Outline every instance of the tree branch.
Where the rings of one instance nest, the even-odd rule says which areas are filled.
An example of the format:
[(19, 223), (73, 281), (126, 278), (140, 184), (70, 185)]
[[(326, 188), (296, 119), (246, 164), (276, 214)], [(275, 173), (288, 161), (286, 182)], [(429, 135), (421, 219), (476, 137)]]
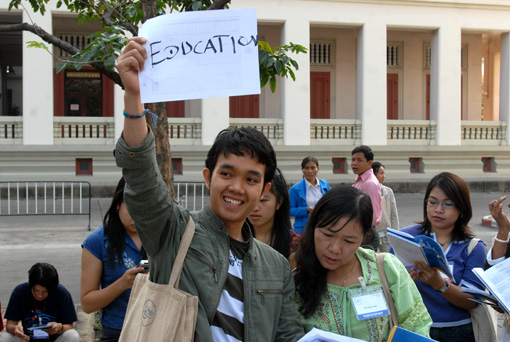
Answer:
[(231, 1), (229, 0), (215, 0), (208, 9), (210, 10), (223, 9), (224, 9), (226, 5)]
[[(48, 43), (72, 55), (76, 54), (81, 51), (65, 41), (58, 38), (50, 34), (36, 24), (32, 25), (27, 23), (22, 23), (20, 24), (0, 25), (0, 32), (4, 32), (27, 31), (31, 32), (38, 36), (43, 40)], [(89, 64), (99, 71), (100, 71), (112, 80), (123, 88), (123, 85), (121, 81), (120, 77), (116, 71), (109, 69), (105, 66), (99, 63), (91, 63)]]
[(120, 26), (124, 28), (130, 32), (133, 36), (137, 36), (138, 34), (138, 27), (126, 21), (122, 21), (116, 22), (111, 19), (112, 15), (115, 11), (115, 9), (113, 8), (109, 8), (107, 12), (103, 15), (101, 16), (103, 21), (107, 26), (111, 27), (115, 25)]

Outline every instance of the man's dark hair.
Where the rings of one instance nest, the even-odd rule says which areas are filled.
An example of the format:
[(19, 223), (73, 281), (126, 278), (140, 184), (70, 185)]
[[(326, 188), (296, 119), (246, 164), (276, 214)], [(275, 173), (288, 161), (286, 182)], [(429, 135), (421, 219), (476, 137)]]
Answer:
[(225, 156), (232, 154), (238, 156), (247, 156), (257, 160), (261, 164), (265, 165), (264, 184), (271, 182), (276, 168), (276, 158), (274, 150), (271, 144), (264, 134), (252, 127), (244, 127), (236, 128), (230, 127), (221, 131), (217, 136), (214, 143), (208, 153), (205, 163), (206, 168), (209, 169), (211, 178), (218, 159), (221, 154)]
[(374, 154), (370, 147), (365, 145), (361, 145), (353, 149), (351, 153), (351, 156), (359, 152), (363, 153), (368, 162), (374, 159)]
[(57, 288), (59, 284), (59, 278), (58, 273), (56, 269), (53, 265), (46, 263), (35, 263), (28, 272), (29, 276), (29, 284), (32, 289), (35, 285), (39, 285), (45, 287), (50, 293)]

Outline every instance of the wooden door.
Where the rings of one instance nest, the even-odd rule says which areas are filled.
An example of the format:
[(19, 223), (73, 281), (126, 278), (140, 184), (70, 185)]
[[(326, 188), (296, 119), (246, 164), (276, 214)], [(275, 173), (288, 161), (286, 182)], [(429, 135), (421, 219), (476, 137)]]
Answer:
[(387, 74), (387, 120), (398, 120), (398, 74)]
[(330, 119), (330, 72), (311, 72), (310, 79), (310, 90), (311, 94), (310, 98), (311, 108), (311, 119)]
[(430, 74), (427, 74), (426, 77), (426, 120), (430, 120)]
[(231, 118), (259, 118), (259, 95), (247, 95), (243, 96), (234, 96), (230, 97), (229, 102), (229, 114)]
[(166, 103), (166, 111), (167, 117), (185, 117), (185, 102), (183, 101), (171, 101)]

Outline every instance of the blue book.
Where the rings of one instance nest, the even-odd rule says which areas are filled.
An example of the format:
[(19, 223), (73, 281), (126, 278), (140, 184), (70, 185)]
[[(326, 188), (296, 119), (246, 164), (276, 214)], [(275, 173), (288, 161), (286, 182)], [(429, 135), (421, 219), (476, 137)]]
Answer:
[(394, 326), (391, 331), (389, 337), (388, 342), (422, 342), (433, 341), (437, 342), (438, 341), (423, 336), (407, 330), (397, 326)]
[(451, 281), (455, 283), (455, 280), (450, 268), (446, 257), (440, 245), (433, 239), (424, 235), (420, 235), (415, 237), (402, 231), (387, 228), (387, 235), (396, 257), (407, 267), (414, 266), (416, 260), (422, 261), (431, 267), (436, 269), (445, 274)]

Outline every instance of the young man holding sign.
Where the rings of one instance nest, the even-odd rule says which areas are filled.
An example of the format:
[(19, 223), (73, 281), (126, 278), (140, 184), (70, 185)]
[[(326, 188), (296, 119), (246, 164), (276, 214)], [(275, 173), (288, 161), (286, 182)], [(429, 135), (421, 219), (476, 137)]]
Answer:
[[(218, 135), (208, 154), (203, 176), (210, 193), (210, 205), (196, 213), (191, 214), (196, 224), (196, 229), (181, 275), (179, 289), (199, 297), (199, 309), (194, 341), (297, 341), (303, 334), (297, 311), (290, 298), (294, 291), (294, 283), (289, 264), (283, 256), (252, 237), (246, 219), (261, 198), (270, 188), (270, 182), (276, 166), (275, 153), (270, 143), (262, 133), (252, 128), (224, 129)], [(121, 167), (126, 181), (125, 202), (151, 261), (150, 272), (151, 280), (160, 284), (168, 283), (171, 270), (179, 244), (190, 214), (187, 210), (175, 204), (161, 178), (156, 161), (154, 137), (143, 118), (144, 108), (141, 101), (138, 75), (148, 54), (142, 44), (146, 43), (146, 38), (136, 37), (130, 39), (118, 59), (117, 68), (125, 88), (125, 119), (123, 135), (118, 141), (115, 152), (117, 165)]]

